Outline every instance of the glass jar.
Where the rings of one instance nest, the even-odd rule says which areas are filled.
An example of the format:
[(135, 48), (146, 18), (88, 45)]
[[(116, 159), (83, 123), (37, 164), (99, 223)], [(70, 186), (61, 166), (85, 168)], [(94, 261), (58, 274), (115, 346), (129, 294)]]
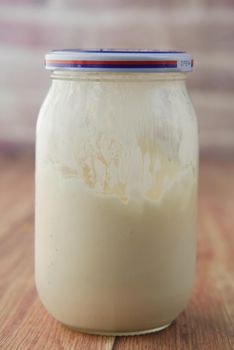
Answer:
[(48, 311), (60, 322), (81, 331), (100, 334), (138, 334), (160, 330), (168, 326), (185, 308), (193, 287), (195, 271), (198, 149), (197, 124), (194, 110), (187, 92), (185, 82), (187, 72), (192, 69), (192, 58), (183, 52), (141, 51), (119, 51), (111, 50), (89, 51), (67, 50), (50, 52), (46, 57), (46, 68), (52, 70), (52, 85), (40, 111), (37, 127), (36, 162), (36, 235), (35, 248), (37, 289), (41, 300)]

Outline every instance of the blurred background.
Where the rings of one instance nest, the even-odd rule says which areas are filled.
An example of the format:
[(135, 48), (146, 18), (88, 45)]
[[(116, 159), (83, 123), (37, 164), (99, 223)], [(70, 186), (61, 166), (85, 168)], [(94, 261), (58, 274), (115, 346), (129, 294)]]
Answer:
[[(188, 349), (229, 349), (233, 341), (234, 289), (234, 217), (233, 213), (234, 193), (234, 0), (0, 0), (0, 350), (25, 349), (65, 349), (89, 347), (101, 349), (125, 347), (135, 349), (162, 347)], [(131, 337), (103, 347), (101, 342), (90, 344), (88, 339), (65, 331), (46, 314), (37, 297), (34, 281), (34, 166), (35, 125), (39, 109), (50, 85), (49, 73), (43, 67), (44, 55), (48, 50), (61, 48), (138, 48), (184, 50), (193, 55), (195, 64), (193, 72), (188, 75), (188, 87), (199, 119), (201, 156), (199, 186), (198, 245), (197, 283), (192, 300), (185, 312), (169, 329), (156, 338), (151, 335), (145, 338)]]
[(50, 84), (49, 74), (43, 68), (44, 55), (49, 49), (62, 48), (151, 48), (185, 50), (193, 55), (195, 62), (194, 72), (188, 76), (188, 86), (198, 115), (200, 127), (200, 144), (202, 154), (216, 154), (227, 155), (234, 154), (234, 0), (143, 0), (4, 0), (0, 0), (0, 64), (1, 68), (0, 81), (0, 150), (9, 151), (15, 150), (20, 151), (33, 150), (35, 138), (35, 125), (38, 111)]

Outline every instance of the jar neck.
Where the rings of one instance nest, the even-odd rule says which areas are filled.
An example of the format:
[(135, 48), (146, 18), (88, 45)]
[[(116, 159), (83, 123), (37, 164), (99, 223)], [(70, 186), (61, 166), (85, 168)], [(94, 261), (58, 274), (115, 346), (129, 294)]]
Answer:
[(79, 81), (85, 80), (92, 81), (126, 81), (130, 82), (131, 81), (136, 82), (141, 81), (172, 81), (185, 82), (187, 74), (183, 72), (152, 72), (154, 73), (148, 72), (79, 72), (70, 70), (53, 70), (50, 77), (54, 80)]

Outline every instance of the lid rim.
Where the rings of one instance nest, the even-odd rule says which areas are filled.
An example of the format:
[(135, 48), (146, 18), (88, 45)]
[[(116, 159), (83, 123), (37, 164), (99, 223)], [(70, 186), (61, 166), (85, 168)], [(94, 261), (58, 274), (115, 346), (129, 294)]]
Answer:
[(60, 70), (73, 69), (79, 71), (85, 71), (87, 68), (97, 72), (104, 71), (129, 71), (129, 72), (141, 69), (141, 70), (152, 71), (176, 71), (187, 72), (192, 70), (193, 60), (191, 56), (184, 51), (163, 51), (141, 50), (106, 50), (102, 49), (98, 50), (72, 50), (53, 50), (48, 52), (45, 57), (45, 68), (48, 70)]

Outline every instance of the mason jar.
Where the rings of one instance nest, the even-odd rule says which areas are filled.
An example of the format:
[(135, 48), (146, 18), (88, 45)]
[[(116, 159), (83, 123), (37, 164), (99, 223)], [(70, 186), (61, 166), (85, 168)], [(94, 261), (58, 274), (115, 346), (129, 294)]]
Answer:
[(192, 68), (192, 57), (184, 52), (136, 50), (62, 50), (50, 52), (46, 55), (45, 66), (51, 72), (52, 84), (40, 111), (37, 125), (36, 158), (36, 226), (35, 255), (36, 285), (41, 300), (47, 310), (61, 323), (83, 332), (112, 335), (147, 333), (163, 329), (169, 325), (185, 308), (193, 287), (195, 270), (198, 149), (197, 123), (194, 110), (186, 88), (186, 75)]

